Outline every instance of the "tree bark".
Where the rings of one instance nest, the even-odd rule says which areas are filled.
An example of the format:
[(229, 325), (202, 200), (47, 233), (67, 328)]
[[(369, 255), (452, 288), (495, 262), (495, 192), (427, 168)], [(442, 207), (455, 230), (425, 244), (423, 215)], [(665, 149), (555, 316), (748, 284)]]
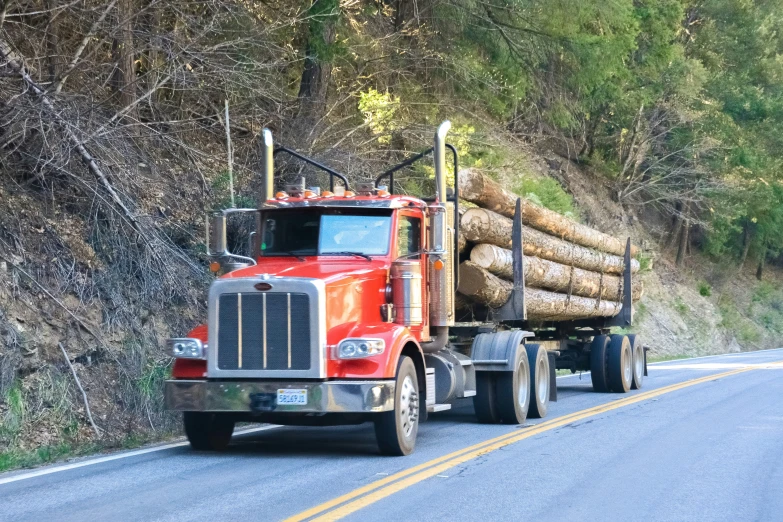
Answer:
[(133, 0), (118, 0), (117, 11), (119, 27), (119, 35), (113, 43), (113, 51), (117, 64), (114, 80), (115, 89), (119, 94), (119, 100), (122, 107), (135, 107), (126, 113), (132, 119), (137, 119), (135, 110), (136, 92), (133, 25), (134, 13)]
[(45, 36), (47, 52), (47, 60), (48, 82), (54, 83), (59, 76), (59, 66), (60, 62), (59, 55), (59, 30), (57, 21), (58, 13), (56, 10), (58, 0), (46, 0), (46, 7), (50, 12), (50, 16)]
[[(524, 201), (522, 222), (533, 228), (576, 244), (619, 256), (624, 255), (626, 245), (624, 241), (576, 222), (555, 212), (528, 201)], [(493, 180), (473, 169), (466, 169), (459, 172), (459, 187), (460, 197), (507, 217), (513, 217), (518, 196), (507, 190)], [(631, 252), (633, 257), (638, 254), (639, 249), (632, 245)]]
[(746, 221), (743, 227), (743, 248), (738, 269), (740, 272), (744, 267), (744, 265), (747, 259), (751, 243), (751, 233), (750, 224)]
[[(594, 317), (610, 317), (618, 314), (623, 306), (619, 302), (594, 299), (576, 296), (570, 296), (532, 288), (525, 288), (525, 302), (529, 320), (570, 320)], [(511, 295), (513, 284), (497, 277), (470, 261), (466, 261), (460, 265), (459, 292), (475, 301), (493, 308), (498, 308), (508, 301)]]
[[(621, 257), (599, 252), (550, 236), (529, 227), (523, 226), (523, 249), (525, 255), (533, 256), (599, 273), (622, 274), (625, 261)], [(474, 208), (466, 211), (460, 222), (460, 231), (467, 241), (478, 243), (487, 243), (506, 248), (511, 248), (512, 220), (496, 213), (482, 208)], [(639, 261), (632, 259), (631, 270), (636, 273), (639, 269)]]
[(759, 259), (756, 272), (756, 279), (760, 281), (762, 280), (764, 271), (767, 254), (767, 249), (766, 247), (762, 249), (762, 253)]
[[(568, 266), (536, 257), (524, 256), (525, 280), (526, 286), (542, 288), (557, 292), (588, 297), (622, 301), (622, 278), (615, 276), (602, 274)], [(510, 250), (488, 244), (478, 244), (470, 251), (470, 260), (475, 264), (504, 279), (513, 280), (513, 256)], [(642, 296), (643, 288), (640, 280), (634, 279), (632, 290), (632, 301), (638, 301)]]
[(336, 34), (334, 22), (336, 18), (335, 10), (339, 10), (339, 3), (334, 0), (313, 0), (309, 12), (310, 18), (303, 73), (301, 77), (298, 97), (300, 101), (300, 115), (306, 118), (311, 117), (317, 117), (324, 112), (328, 87), (331, 76), (332, 66), (326, 55), (327, 48), (334, 43)]
[(683, 221), (679, 245), (676, 258), (676, 266), (681, 267), (684, 261), (686, 250), (688, 243), (689, 237), (690, 221), (686, 217)]

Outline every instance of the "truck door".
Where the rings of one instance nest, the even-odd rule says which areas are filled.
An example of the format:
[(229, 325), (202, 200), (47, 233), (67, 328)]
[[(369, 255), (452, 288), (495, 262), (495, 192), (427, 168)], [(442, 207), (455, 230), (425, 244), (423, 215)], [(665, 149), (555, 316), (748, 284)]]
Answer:
[(394, 260), (402, 259), (412, 262), (418, 262), (420, 268), (418, 272), (422, 274), (422, 278), (417, 301), (421, 305), (422, 317), (422, 322), (415, 326), (411, 326), (411, 330), (417, 330), (426, 337), (428, 331), (427, 322), (428, 317), (427, 311), (427, 284), (425, 272), (425, 256), (423, 252), (423, 229), (421, 212), (406, 209), (399, 212), (397, 223), (396, 242)]

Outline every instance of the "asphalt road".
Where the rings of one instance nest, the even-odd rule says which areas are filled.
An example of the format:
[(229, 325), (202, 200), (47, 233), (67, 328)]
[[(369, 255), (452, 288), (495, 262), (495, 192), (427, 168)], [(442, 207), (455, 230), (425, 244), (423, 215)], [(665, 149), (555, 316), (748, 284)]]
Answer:
[(395, 459), (378, 455), (371, 426), (328, 428), (276, 428), (236, 436), (230, 449), (222, 454), (195, 453), (183, 444), (78, 461), (69, 464), (0, 475), (0, 520), (280, 520), (306, 512), (323, 520), (619, 520), (783, 520), (783, 363), (783, 349), (652, 364), (643, 390), (624, 395), (592, 393), (588, 374), (558, 378), (559, 401), (550, 405), (549, 417), (519, 427), (479, 425), (474, 418), (470, 401), (435, 416), (421, 426), (415, 455)]

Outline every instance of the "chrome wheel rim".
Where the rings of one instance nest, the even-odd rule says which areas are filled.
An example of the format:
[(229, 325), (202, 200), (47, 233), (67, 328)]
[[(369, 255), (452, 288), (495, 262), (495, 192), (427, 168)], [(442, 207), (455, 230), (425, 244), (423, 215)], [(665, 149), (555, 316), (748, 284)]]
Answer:
[(542, 358), (538, 363), (537, 376), (537, 392), (540, 404), (543, 404), (547, 402), (549, 390), (549, 373), (546, 360)]
[(635, 350), (634, 359), (635, 376), (637, 380), (637, 382), (641, 382), (643, 376), (644, 370), (644, 358), (643, 351), (641, 347), (640, 347)]
[(631, 359), (631, 350), (623, 350), (623, 370), (624, 378), (626, 382), (630, 383), (632, 378), (633, 367)]
[(529, 386), (530, 388), (529, 378), (528, 374), (524, 365), (520, 365), (517, 371), (518, 375), (518, 379), (519, 385), (517, 393), (517, 399), (519, 407), (524, 411), (528, 398)]
[(403, 433), (406, 438), (410, 437), (417, 422), (418, 418), (418, 407), (419, 409), (418, 396), (412, 378), (408, 375), (406, 375), (401, 386), (399, 411), (400, 419), (400, 423)]

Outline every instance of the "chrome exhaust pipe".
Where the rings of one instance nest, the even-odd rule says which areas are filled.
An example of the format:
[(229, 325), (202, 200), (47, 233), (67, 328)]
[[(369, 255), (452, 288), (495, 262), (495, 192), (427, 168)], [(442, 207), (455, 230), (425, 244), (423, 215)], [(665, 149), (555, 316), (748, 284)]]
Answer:
[[(444, 121), (438, 128), (434, 138), (433, 154), (434, 158), (436, 194), (434, 202), (428, 206), (429, 229), (428, 262), (428, 277), (430, 289), (430, 295), (429, 318), (431, 327), (446, 327), (454, 324), (453, 273), (453, 265), (452, 258), (454, 249), (453, 230), (449, 225), (449, 214), (448, 210), (452, 204), (447, 201), (446, 176), (447, 172), (445, 155), (446, 145), (446, 136), (451, 126), (450, 121)], [(439, 337), (443, 335), (442, 328), (439, 332)], [(437, 346), (440, 342), (436, 341), (433, 347)]]
[(274, 151), (274, 146), (272, 134), (269, 129), (264, 128), (262, 132), (262, 182), (261, 205), (274, 198), (274, 161), (273, 157)]
[(450, 121), (446, 120), (440, 124), (435, 135), (433, 153), (435, 166), (436, 198), (436, 203), (444, 204), (447, 200), (446, 183), (446, 161), (445, 154), (446, 136), (451, 127)]

